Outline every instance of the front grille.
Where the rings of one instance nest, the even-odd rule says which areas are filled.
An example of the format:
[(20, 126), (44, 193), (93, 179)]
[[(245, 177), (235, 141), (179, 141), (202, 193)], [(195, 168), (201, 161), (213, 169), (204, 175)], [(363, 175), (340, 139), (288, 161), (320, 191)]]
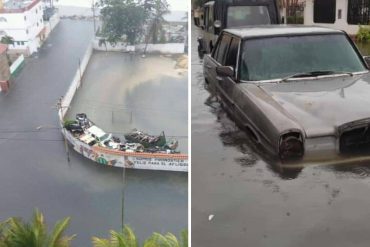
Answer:
[(363, 126), (361, 127), (360, 127), (345, 131), (341, 134), (340, 139), (340, 152), (343, 153), (350, 153), (366, 151), (370, 150), (370, 126)]

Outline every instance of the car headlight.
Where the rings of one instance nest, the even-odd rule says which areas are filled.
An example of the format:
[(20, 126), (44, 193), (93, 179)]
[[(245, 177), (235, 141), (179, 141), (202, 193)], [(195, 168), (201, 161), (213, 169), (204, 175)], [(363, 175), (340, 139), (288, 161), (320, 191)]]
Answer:
[(294, 160), (299, 159), (303, 157), (304, 151), (303, 139), (301, 133), (297, 132), (289, 132), (291, 133), (284, 134), (280, 137), (279, 144), (279, 156), (281, 160)]

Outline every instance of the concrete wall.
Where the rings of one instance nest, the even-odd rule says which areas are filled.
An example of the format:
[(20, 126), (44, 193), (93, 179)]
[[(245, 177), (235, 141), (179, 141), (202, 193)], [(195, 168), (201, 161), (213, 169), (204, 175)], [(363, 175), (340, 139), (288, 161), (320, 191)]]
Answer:
[(10, 72), (12, 76), (16, 76), (14, 75), (20, 70), (23, 65), (25, 60), (23, 55), (21, 55), (11, 64), (10, 68)]
[[(359, 26), (357, 25), (349, 25), (347, 22), (348, 0), (336, 0), (336, 17), (335, 22), (334, 24), (324, 23), (315, 23), (314, 20), (314, 0), (306, 0), (305, 4), (304, 13), (304, 24), (307, 25), (314, 25), (326, 27), (333, 28), (346, 31), (349, 35), (354, 35), (358, 32)], [(338, 20), (338, 11), (342, 9), (342, 18)]]
[(75, 93), (80, 86), (81, 84), (81, 77), (82, 77), (87, 66), (93, 51), (92, 44), (90, 44), (87, 49), (80, 63), (80, 68), (78, 68), (74, 77), (65, 95), (62, 100), (62, 109), (60, 112), (60, 117), (63, 119), (68, 109), (75, 94)]
[[(173, 54), (180, 54), (184, 53), (184, 49), (185, 47), (184, 43), (167, 43), (165, 44), (148, 44), (146, 51), (148, 53), (154, 53)], [(103, 45), (99, 46), (99, 38), (96, 38), (93, 42), (93, 48), (94, 50), (105, 51), (117, 51), (128, 52), (130, 47), (129, 45), (128, 47), (126, 43), (120, 43), (114, 46), (110, 45), (107, 41), (106, 43), (106, 47)], [(138, 52), (143, 52), (145, 48), (146, 44), (137, 44), (139, 45), (135, 45), (135, 51)]]
[(45, 26), (45, 39), (47, 39), (47, 38), (55, 27), (59, 24), (60, 20), (60, 17), (58, 12), (57, 12), (52, 16), (50, 17), (49, 21), (46, 21), (44, 22)]

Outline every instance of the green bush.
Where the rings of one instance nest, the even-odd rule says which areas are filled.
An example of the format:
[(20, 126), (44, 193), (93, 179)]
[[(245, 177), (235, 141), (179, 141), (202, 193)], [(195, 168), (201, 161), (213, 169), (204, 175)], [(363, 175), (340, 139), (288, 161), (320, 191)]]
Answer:
[(70, 125), (79, 123), (75, 120), (65, 120), (63, 124), (64, 127), (68, 127)]
[(304, 23), (304, 19), (303, 16), (288, 16), (287, 19), (287, 24), (302, 24)]
[(356, 35), (356, 40), (362, 42), (366, 42), (370, 40), (370, 26), (361, 26), (360, 24), (359, 29)]

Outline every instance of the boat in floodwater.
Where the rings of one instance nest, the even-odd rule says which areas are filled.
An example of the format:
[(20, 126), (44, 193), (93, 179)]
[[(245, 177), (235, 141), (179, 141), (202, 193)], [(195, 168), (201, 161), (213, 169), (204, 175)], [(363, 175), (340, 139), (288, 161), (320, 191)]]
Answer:
[[(177, 140), (173, 140), (167, 143), (164, 134), (156, 137), (148, 135), (138, 131), (136, 136), (146, 137), (141, 141), (148, 144), (146, 148), (141, 142), (133, 142), (134, 139), (127, 139), (123, 140), (110, 134), (105, 132), (94, 124), (92, 121), (87, 118), (86, 114), (81, 113), (76, 115), (76, 120), (66, 120), (63, 124), (63, 134), (68, 142), (73, 146), (74, 150), (86, 157), (100, 164), (110, 166), (139, 169), (178, 171), (188, 172), (188, 156), (176, 150), (178, 144)], [(162, 144), (160, 147), (154, 144)]]

